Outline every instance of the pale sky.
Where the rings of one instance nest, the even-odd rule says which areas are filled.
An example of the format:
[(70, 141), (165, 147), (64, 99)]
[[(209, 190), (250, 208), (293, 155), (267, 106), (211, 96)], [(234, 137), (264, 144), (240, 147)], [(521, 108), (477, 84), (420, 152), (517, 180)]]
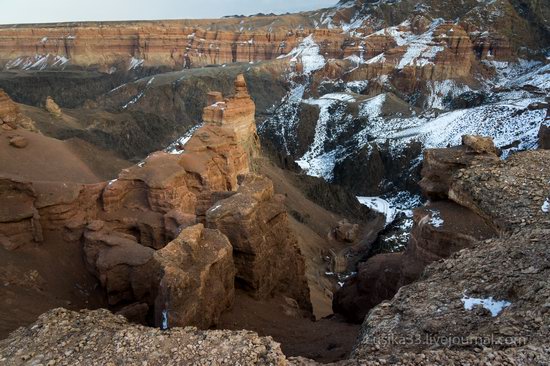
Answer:
[(339, 0), (178, 0), (53, 0), (0, 0), (0, 24), (34, 23), (76, 21), (131, 20), (207, 18), (218, 18), (225, 15), (233, 15), (238, 14), (249, 15), (261, 12), (266, 13), (277, 13), (293, 12), (318, 9), (335, 5)]

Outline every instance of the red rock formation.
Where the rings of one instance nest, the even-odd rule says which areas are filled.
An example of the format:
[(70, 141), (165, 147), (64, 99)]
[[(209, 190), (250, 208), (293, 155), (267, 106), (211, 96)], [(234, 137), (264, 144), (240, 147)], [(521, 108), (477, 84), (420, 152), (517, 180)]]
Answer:
[(463, 136), (463, 145), (455, 147), (440, 149), (428, 149), (424, 151), (424, 155), (422, 173), (422, 179), (419, 183), (424, 195), (432, 199), (447, 199), (453, 175), (460, 169), (469, 166), (475, 162), (479, 163), (484, 162), (493, 162), (498, 161), (497, 151), (491, 139), (478, 136)]
[(249, 291), (256, 297), (261, 299), (269, 297), (276, 293), (281, 293), (296, 300), (303, 310), (311, 311), (308, 286), (304, 275), (305, 271), (305, 263), (298, 246), (296, 238), (290, 228), (287, 213), (284, 206), (284, 197), (274, 194), (273, 184), (269, 179), (254, 175), (242, 176), (242, 184), (235, 195), (215, 203), (206, 213), (207, 227), (215, 228), (226, 234), (233, 246), (235, 263), (237, 270), (237, 284)]
[(163, 317), (170, 327), (191, 325), (205, 329), (218, 323), (221, 313), (233, 304), (235, 269), (232, 252), (233, 248), (226, 236), (217, 230), (205, 229), (202, 223), (185, 229), (172, 241), (163, 248), (155, 253), (151, 262), (139, 270), (140, 277), (132, 282), (137, 284), (150, 282), (156, 297), (154, 301), (155, 307), (155, 324), (162, 327)]
[[(240, 28), (237, 23), (228, 29), (208, 30), (216, 21), (208, 23), (201, 21), (161, 21), (157, 22), (130, 22), (107, 25), (94, 23), (84, 23), (77, 25), (68, 25), (20, 27), (0, 27), (0, 65), (4, 65), (8, 68), (26, 68), (42, 69), (48, 66), (62, 68), (68, 64), (86, 67), (99, 64), (105, 72), (113, 67), (126, 70), (142, 66), (167, 66), (178, 69), (236, 62), (256, 62), (275, 59), (282, 54), (288, 53), (307, 35), (312, 34), (322, 47), (323, 54), (340, 59), (342, 45), (347, 37), (338, 30), (317, 29), (301, 30), (291, 26), (282, 26), (278, 29), (250, 31), (230, 29)], [(226, 23), (239, 21), (229, 19)]]
[(256, 132), (255, 115), (255, 105), (248, 92), (244, 75), (239, 74), (235, 82), (235, 95), (231, 98), (222, 99), (223, 97), (220, 92), (210, 93), (208, 100), (209, 105), (204, 109), (203, 120), (206, 123), (210, 123), (224, 128), (228, 128), (236, 133), (239, 144), (244, 147), (250, 157), (254, 157), (258, 156), (260, 148), (259, 143), (259, 139)]
[[(234, 295), (235, 261), (239, 272), (237, 278), (247, 282), (254, 293), (264, 298), (278, 292), (296, 299), (304, 310), (311, 311), (304, 261), (298, 249), (296, 239), (290, 231), (287, 215), (281, 197), (274, 195), (272, 181), (254, 176), (238, 177), (249, 172), (250, 158), (258, 154), (259, 148), (254, 119), (255, 105), (248, 94), (244, 78), (240, 74), (235, 83), (235, 96), (220, 102), (221, 94), (215, 93), (210, 96), (218, 105), (205, 107), (205, 123), (186, 144), (182, 154), (154, 153), (142, 162), (121, 172), (118, 178), (109, 182), (88, 185), (64, 182), (20, 182), (9, 177), (0, 180), (0, 244), (8, 250), (14, 250), (23, 245), (42, 241), (43, 229), (62, 231), (67, 242), (83, 242), (86, 266), (96, 276), (107, 293), (109, 304), (116, 307), (131, 305), (128, 311), (134, 318), (143, 319), (147, 315), (137, 311), (149, 311), (159, 325), (165, 309), (170, 325), (194, 325), (207, 328), (216, 323), (222, 311), (232, 304)], [(227, 212), (227, 218), (214, 218), (214, 212)], [(207, 221), (210, 229), (205, 229), (199, 221)]]
[(4, 92), (4, 90), (0, 89), (0, 129), (5, 130), (12, 130), (21, 127), (28, 130), (32, 131), (36, 131), (36, 127), (34, 126), (34, 122), (29, 118), (21, 113), (19, 106)]

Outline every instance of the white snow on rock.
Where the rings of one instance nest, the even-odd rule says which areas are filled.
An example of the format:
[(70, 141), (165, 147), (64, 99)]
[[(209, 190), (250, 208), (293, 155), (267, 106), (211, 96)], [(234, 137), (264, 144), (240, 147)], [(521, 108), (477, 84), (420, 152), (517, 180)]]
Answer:
[(382, 198), (378, 197), (364, 197), (358, 196), (357, 198), (360, 203), (364, 205), (377, 212), (384, 214), (386, 221), (386, 226), (392, 223), (395, 219), (399, 211), (386, 200)]
[(542, 206), (541, 207), (541, 211), (545, 213), (550, 213), (550, 199), (547, 198), (544, 202)]
[(195, 131), (202, 127), (202, 123), (194, 126), (188, 130), (185, 134), (168, 146), (165, 150), (167, 152), (174, 155), (178, 155), (182, 154), (185, 150), (184, 148), (186, 143), (190, 140), (193, 135)]
[(7, 70), (11, 69), (32, 70), (44, 70), (48, 68), (63, 68), (70, 60), (64, 56), (48, 54), (37, 54), (33, 56), (22, 56), (12, 60), (8, 61), (5, 66)]
[(461, 300), (464, 304), (464, 308), (467, 310), (472, 310), (476, 306), (480, 305), (484, 308), (490, 311), (492, 316), (495, 317), (500, 314), (501, 311), (511, 305), (512, 303), (504, 300), (500, 301), (495, 300), (491, 297), (485, 299), (479, 298), (467, 297), (465, 294)]
[(122, 109), (125, 109), (139, 101), (145, 94), (147, 90), (154, 80), (156, 78), (153, 76), (146, 84), (143, 90), (137, 95), (129, 101), (124, 105), (123, 104)]
[(300, 58), (303, 65), (303, 70), (304, 74), (310, 74), (313, 72), (321, 69), (325, 66), (326, 62), (325, 58), (320, 54), (320, 48), (318, 44), (313, 40), (313, 35), (309, 35), (308, 37), (304, 38), (302, 42), (296, 47), (286, 55), (279, 56), (278, 59), (283, 58), (290, 57), (292, 62), (297, 62)]
[(463, 93), (471, 90), (468, 86), (464, 85), (459, 85), (456, 81), (452, 80), (445, 80), (441, 81), (436, 81), (428, 82), (428, 87), (430, 94), (428, 95), (425, 107), (429, 109), (429, 108), (433, 108), (442, 110), (446, 109), (445, 105), (444, 100), (447, 97), (453, 98), (458, 96)]
[(142, 66), (145, 60), (144, 59), (140, 59), (133, 57), (130, 60), (128, 70), (132, 70)]
[(430, 210), (431, 216), (429, 223), (434, 227), (437, 228), (439, 228), (443, 226), (444, 222), (443, 218), (441, 216), (440, 212), (437, 210)]

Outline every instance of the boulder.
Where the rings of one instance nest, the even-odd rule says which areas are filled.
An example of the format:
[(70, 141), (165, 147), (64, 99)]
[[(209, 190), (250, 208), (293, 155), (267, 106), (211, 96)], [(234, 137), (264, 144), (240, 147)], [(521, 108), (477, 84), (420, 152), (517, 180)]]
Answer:
[(61, 109), (49, 95), (46, 99), (45, 104), (45, 108), (52, 116), (56, 118), (60, 118), (63, 114)]
[(28, 146), (28, 141), (25, 137), (17, 135), (12, 137), (9, 140), (9, 144), (14, 147), (17, 148), (26, 148), (24, 147)]
[(35, 125), (33, 121), (28, 117), (21, 113), (19, 106), (15, 103), (3, 89), (0, 89), (0, 125), (3, 130), (13, 130), (21, 127), (27, 130), (36, 132), (37, 130)]
[(355, 242), (357, 239), (359, 231), (359, 225), (350, 223), (346, 220), (343, 220), (337, 223), (339, 224), (333, 229), (333, 234), (335, 239), (342, 242), (351, 243)]

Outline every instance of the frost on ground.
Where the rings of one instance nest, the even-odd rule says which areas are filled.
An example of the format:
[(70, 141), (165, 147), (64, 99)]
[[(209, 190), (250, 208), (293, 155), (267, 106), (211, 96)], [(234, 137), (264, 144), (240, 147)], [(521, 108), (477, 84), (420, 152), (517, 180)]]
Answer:
[(500, 314), (502, 310), (511, 305), (511, 303), (503, 300), (501, 301), (494, 300), (493, 297), (485, 298), (486, 299), (480, 298), (467, 297), (465, 294), (461, 300), (464, 304), (464, 308), (467, 310), (472, 310), (476, 306), (480, 305), (484, 308), (490, 311), (492, 316), (495, 317)]

